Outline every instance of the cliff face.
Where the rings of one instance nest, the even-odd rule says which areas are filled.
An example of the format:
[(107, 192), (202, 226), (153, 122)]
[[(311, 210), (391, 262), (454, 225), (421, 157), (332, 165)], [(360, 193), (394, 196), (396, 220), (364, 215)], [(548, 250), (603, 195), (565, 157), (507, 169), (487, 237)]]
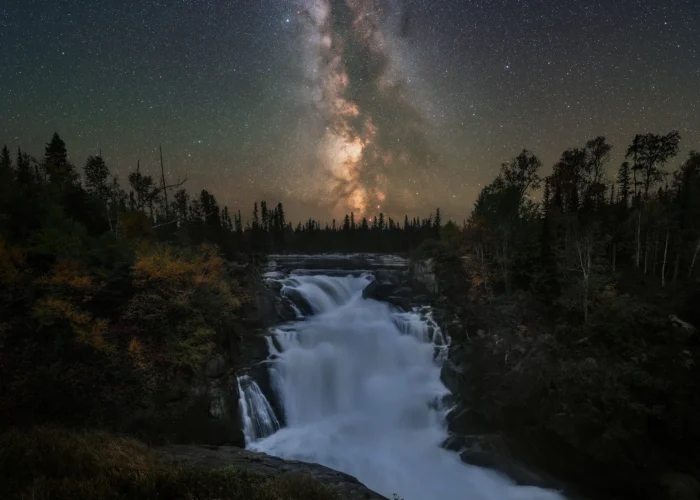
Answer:
[(178, 464), (209, 468), (233, 467), (237, 470), (249, 472), (256, 475), (275, 477), (286, 475), (301, 475), (310, 477), (335, 490), (343, 500), (385, 500), (385, 498), (364, 486), (354, 477), (317, 464), (286, 460), (260, 453), (248, 451), (240, 448), (227, 446), (218, 447), (212, 446), (202, 446), (170, 445), (158, 450)]

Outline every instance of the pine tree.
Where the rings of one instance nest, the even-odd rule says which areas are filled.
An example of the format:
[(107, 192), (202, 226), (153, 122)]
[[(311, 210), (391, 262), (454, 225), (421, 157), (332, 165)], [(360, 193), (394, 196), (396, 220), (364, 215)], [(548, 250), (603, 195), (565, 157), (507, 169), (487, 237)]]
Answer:
[(236, 218), (235, 216), (235, 230), (238, 235), (243, 235), (242, 216), (240, 211), (239, 209), (237, 216)]
[(16, 165), (17, 171), (17, 181), (22, 185), (27, 186), (31, 184), (34, 179), (34, 175), (32, 172), (31, 167), (30, 160), (27, 154), (22, 152), (20, 148), (18, 148)]
[(618, 194), (620, 202), (623, 206), (627, 207), (629, 203), (629, 196), (631, 193), (630, 185), (631, 183), (631, 179), (630, 166), (628, 162), (623, 162), (620, 167), (618, 171), (617, 180), (618, 186), (619, 184)]
[(434, 230), (435, 238), (439, 240), (440, 239), (441, 221), (441, 215), (440, 210), (438, 207), (436, 210), (436, 214), (434, 222)]
[(266, 232), (269, 231), (269, 223), (268, 219), (269, 215), (268, 213), (266, 201), (262, 200), (260, 204), (261, 214), (261, 222), (262, 230)]
[(110, 173), (109, 170), (101, 156), (89, 156), (84, 166), (85, 184), (87, 191), (94, 196), (102, 200), (106, 200), (109, 192), (108, 181)]
[(0, 171), (4, 172), (8, 172), (12, 169), (12, 165), (9, 151), (6, 145), (5, 145), (2, 150), (0, 154)]
[(257, 201), (255, 202), (254, 203), (253, 216), (252, 227), (255, 232), (259, 229), (259, 220), (258, 209), (258, 205)]
[(49, 143), (46, 144), (44, 162), (45, 168), (49, 178), (50, 183), (57, 186), (63, 191), (77, 180), (77, 175), (73, 166), (68, 162), (65, 142), (59, 136), (55, 131)]

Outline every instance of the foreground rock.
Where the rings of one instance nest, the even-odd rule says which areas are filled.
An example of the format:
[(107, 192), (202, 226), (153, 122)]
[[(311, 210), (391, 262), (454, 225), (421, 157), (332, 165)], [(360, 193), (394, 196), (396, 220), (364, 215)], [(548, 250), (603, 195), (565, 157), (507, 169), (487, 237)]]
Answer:
[(343, 499), (350, 500), (386, 500), (384, 497), (367, 488), (354, 477), (317, 464), (286, 460), (260, 453), (253, 452), (234, 447), (227, 447), (172, 445), (158, 449), (163, 453), (169, 456), (179, 464), (211, 468), (215, 468), (232, 466), (236, 469), (267, 476), (278, 476), (289, 474), (309, 476), (338, 492)]

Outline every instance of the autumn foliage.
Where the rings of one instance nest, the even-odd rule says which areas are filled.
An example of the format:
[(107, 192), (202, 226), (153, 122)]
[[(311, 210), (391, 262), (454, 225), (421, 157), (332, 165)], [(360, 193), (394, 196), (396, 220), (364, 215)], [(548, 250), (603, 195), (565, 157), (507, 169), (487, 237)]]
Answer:
[(95, 259), (94, 255), (77, 256), (58, 256), (42, 266), (31, 266), (32, 249), (11, 245), (0, 238), (0, 307), (15, 314), (2, 316), (0, 323), (0, 408), (0, 422), (51, 421), (95, 419), (101, 421), (151, 398), (174, 380), (192, 378), (217, 349), (218, 341), (232, 329), (232, 323), (248, 296), (243, 286), (231, 277), (217, 246), (206, 244), (190, 248), (155, 242), (130, 243), (115, 250), (114, 259), (131, 264), (120, 268), (112, 259)]

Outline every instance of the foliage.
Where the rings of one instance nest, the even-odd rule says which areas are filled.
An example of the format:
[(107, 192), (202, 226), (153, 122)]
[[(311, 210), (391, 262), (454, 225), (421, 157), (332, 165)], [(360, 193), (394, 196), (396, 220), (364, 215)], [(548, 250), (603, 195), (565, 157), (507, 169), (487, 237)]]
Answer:
[[(73, 424), (81, 422), (118, 426), (121, 418), (137, 408), (150, 405), (154, 395), (168, 389), (168, 384), (176, 378), (188, 380), (223, 346), (243, 305), (250, 299), (245, 287), (231, 277), (218, 240), (183, 246), (171, 241), (172, 233), (155, 227), (169, 214), (167, 207), (158, 205), (168, 187), (159, 187), (139, 173), (130, 177), (149, 187), (136, 207), (127, 207), (127, 197), (101, 156), (87, 158), (83, 188), (62, 139), (56, 133), (46, 147), (43, 163), (37, 162), (21, 151), (14, 167), (6, 150), (0, 154), (0, 172), (6, 197), (0, 200), (0, 349), (0, 418), (1, 425), (52, 421)], [(217, 203), (209, 196), (209, 209)]]
[[(566, 149), (545, 182), (539, 207), (508, 179), (518, 179), (512, 169), (529, 163), (517, 158), (505, 163), (499, 176), (482, 190), (462, 235), (465, 260), (452, 266), (453, 273), (468, 271), (462, 289), (479, 308), (457, 301), (457, 310), (464, 309), (463, 322), (482, 332), (475, 340), (484, 359), (476, 385), (476, 410), (509, 429), (529, 448), (563, 442), (553, 453), (561, 453), (551, 461), (611, 471), (611, 482), (623, 470), (641, 492), (651, 479), (645, 471), (669, 468), (682, 471), (699, 470), (700, 463), (685, 443), (699, 439), (700, 422), (694, 402), (699, 386), (697, 334), (671, 323), (668, 316), (675, 315), (699, 328), (700, 320), (697, 305), (700, 276), (700, 155), (692, 151), (664, 186), (665, 168), (677, 154), (680, 136), (675, 131), (664, 135), (649, 134), (636, 136), (616, 177), (618, 184), (610, 186), (606, 171), (612, 147), (603, 136), (588, 140), (583, 147)], [(537, 173), (538, 162), (531, 159), (529, 172)]]
[(0, 483), (4, 498), (13, 499), (30, 498), (40, 500), (71, 498), (76, 500), (117, 499), (196, 498), (202, 500), (331, 500), (339, 497), (336, 493), (310, 477), (290, 475), (266, 477), (228, 467), (209, 469), (175, 465), (158, 453), (137, 441), (100, 432), (73, 432), (50, 428), (35, 428), (23, 431), (11, 430), (0, 435)]

